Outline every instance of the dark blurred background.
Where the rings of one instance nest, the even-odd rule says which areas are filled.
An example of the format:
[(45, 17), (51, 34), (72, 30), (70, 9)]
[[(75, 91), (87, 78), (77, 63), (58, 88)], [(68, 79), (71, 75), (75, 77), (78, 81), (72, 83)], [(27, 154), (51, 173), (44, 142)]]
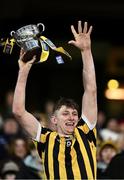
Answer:
[[(51, 54), (47, 61), (41, 64), (34, 65), (30, 73), (27, 86), (27, 108), (32, 109), (42, 109), (44, 102), (48, 99), (56, 99), (61, 96), (73, 98), (81, 105), (81, 99), (83, 91), (81, 75), (81, 70), (82, 66), (80, 52), (75, 48), (66, 43), (73, 38), (70, 28), (71, 23), (77, 26), (77, 20), (88, 21), (90, 25), (93, 25), (92, 40), (92, 49), (96, 71), (98, 95), (98, 102), (99, 110), (103, 110), (109, 116), (113, 116), (120, 118), (124, 116), (124, 100), (108, 100), (105, 96), (105, 92), (108, 80), (115, 79), (119, 81), (121, 87), (123, 87), (124, 77), (124, 33), (124, 2), (119, 0), (114, 2), (112, 1), (88, 1), (79, 0), (73, 1), (67, 0), (59, 1), (55, 0), (51, 1), (48, 0), (44, 1), (37, 0), (33, 1), (25, 0), (18, 1), (16, 0), (6, 1), (1, 0), (0, 11), (0, 38), (5, 38), (10, 37), (10, 31), (16, 30), (25, 25), (34, 24), (41, 22), (45, 25), (46, 29), (43, 35), (50, 39), (58, 46), (62, 46), (69, 52), (73, 59), (71, 61), (64, 57), (63, 58), (65, 63), (60, 65), (56, 63), (55, 56)], [(15, 88), (18, 72), (18, 67), (19, 47), (15, 46), (11, 55), (3, 54), (3, 47), (0, 47), (0, 100), (1, 108), (4, 101), (4, 96), (7, 91)]]

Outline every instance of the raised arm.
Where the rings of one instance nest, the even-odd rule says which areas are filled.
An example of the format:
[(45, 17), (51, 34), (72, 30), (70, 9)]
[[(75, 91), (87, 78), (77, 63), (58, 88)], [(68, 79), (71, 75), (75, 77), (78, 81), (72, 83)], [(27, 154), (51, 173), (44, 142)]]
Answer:
[(19, 70), (17, 82), (14, 94), (13, 107), (13, 112), (15, 116), (23, 128), (26, 130), (30, 137), (35, 139), (37, 135), (37, 132), (39, 127), (39, 123), (35, 117), (30, 113), (26, 111), (25, 106), (25, 92), (27, 80), (28, 75), (34, 61), (35, 61), (35, 57), (31, 58), (33, 59), (27, 62), (28, 63), (23, 62), (23, 58), (25, 54), (25, 52), (21, 49), (19, 61)]
[(80, 49), (82, 58), (83, 66), (82, 74), (83, 76), (83, 81), (84, 93), (82, 99), (82, 116), (85, 121), (88, 125), (90, 129), (93, 129), (96, 124), (97, 118), (97, 94), (96, 81), (94, 64), (91, 49), (91, 41), (90, 37), (92, 30), (92, 26), (88, 27), (90, 28), (88, 30), (87, 22), (84, 23), (84, 27), (82, 31), (82, 28), (81, 21), (78, 21), (78, 31), (77, 33), (73, 25), (71, 26), (71, 30), (74, 36), (75, 40), (69, 41), (69, 43), (74, 45), (75, 46)]

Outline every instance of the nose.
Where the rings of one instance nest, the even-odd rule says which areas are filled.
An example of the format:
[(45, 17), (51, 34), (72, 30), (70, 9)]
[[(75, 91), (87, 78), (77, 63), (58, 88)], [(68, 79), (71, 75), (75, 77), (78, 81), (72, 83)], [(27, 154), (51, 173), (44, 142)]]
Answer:
[(70, 120), (74, 120), (74, 115), (72, 114), (70, 114), (69, 118)]

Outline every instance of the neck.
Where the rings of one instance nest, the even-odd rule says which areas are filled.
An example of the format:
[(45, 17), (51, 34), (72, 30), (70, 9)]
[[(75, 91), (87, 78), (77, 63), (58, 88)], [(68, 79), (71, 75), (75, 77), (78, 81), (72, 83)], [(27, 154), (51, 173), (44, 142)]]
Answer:
[(58, 133), (60, 137), (72, 137), (74, 135), (72, 134), (64, 134)]

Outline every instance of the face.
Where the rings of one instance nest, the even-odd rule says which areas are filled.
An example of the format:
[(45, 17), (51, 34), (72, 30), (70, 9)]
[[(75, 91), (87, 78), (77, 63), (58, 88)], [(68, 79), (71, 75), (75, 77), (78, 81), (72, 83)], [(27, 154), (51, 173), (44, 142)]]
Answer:
[(110, 147), (107, 147), (103, 149), (101, 153), (102, 160), (107, 164), (109, 164), (111, 160), (116, 154), (116, 150), (114, 148)]
[(18, 131), (18, 125), (16, 121), (12, 119), (8, 119), (4, 124), (3, 126), (4, 132), (7, 134), (11, 134), (9, 135), (13, 134), (16, 134)]
[(22, 159), (27, 155), (26, 142), (25, 141), (21, 139), (17, 139), (15, 142), (15, 145), (14, 152), (16, 156), (22, 158)]
[(69, 135), (73, 133), (78, 121), (78, 113), (76, 109), (73, 109), (69, 107), (67, 107), (63, 105), (60, 109), (55, 112), (54, 123), (56, 124), (57, 128), (57, 132), (62, 135)]
[(15, 180), (16, 178), (16, 174), (12, 173), (14, 174), (6, 174), (5, 179), (8, 180)]
[(7, 93), (6, 98), (6, 102), (8, 106), (12, 106), (14, 93), (11, 91)]
[(118, 132), (118, 124), (116, 119), (112, 118), (110, 119), (109, 120), (109, 121), (107, 125), (107, 128), (115, 132)]
[(54, 104), (53, 102), (47, 102), (46, 107), (45, 105), (45, 110), (47, 114), (51, 114), (53, 112)]

